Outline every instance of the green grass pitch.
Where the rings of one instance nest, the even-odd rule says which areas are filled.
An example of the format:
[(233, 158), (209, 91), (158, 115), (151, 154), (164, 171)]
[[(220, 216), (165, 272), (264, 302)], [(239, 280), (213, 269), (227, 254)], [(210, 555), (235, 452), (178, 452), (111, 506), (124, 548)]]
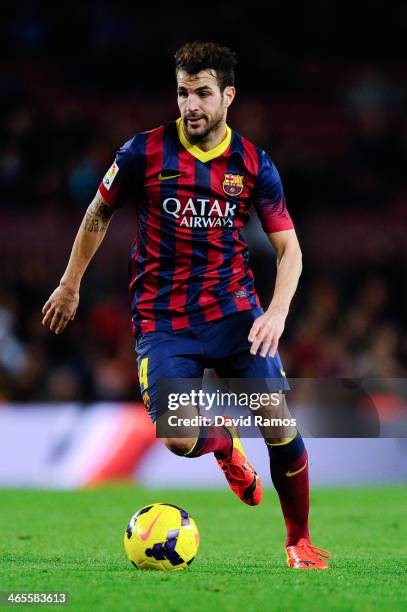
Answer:
[[(311, 531), (315, 545), (328, 549), (334, 554), (329, 571), (297, 571), (288, 569), (285, 564), (283, 523), (276, 495), (272, 490), (266, 491), (262, 504), (255, 508), (244, 506), (229, 491), (147, 490), (130, 485), (114, 485), (85, 491), (64, 492), (0, 490), (0, 591), (67, 591), (71, 596), (66, 610), (200, 612), (204, 610), (228, 611), (253, 610), (344, 610), (367, 611), (407, 609), (407, 495), (403, 487), (313, 489), (311, 502)], [(201, 537), (201, 547), (192, 565), (186, 571), (167, 573), (135, 570), (125, 556), (122, 539), (129, 518), (140, 507), (154, 501), (174, 503), (185, 508), (197, 521)]]

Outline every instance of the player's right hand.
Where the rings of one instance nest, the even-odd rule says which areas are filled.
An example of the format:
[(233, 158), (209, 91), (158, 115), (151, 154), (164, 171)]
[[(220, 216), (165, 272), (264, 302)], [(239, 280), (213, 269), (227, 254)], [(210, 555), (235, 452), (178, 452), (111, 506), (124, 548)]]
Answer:
[(63, 285), (59, 285), (51, 295), (42, 308), (42, 312), (44, 316), (42, 320), (42, 325), (48, 327), (56, 334), (60, 334), (65, 328), (68, 322), (74, 319), (79, 301), (79, 291)]

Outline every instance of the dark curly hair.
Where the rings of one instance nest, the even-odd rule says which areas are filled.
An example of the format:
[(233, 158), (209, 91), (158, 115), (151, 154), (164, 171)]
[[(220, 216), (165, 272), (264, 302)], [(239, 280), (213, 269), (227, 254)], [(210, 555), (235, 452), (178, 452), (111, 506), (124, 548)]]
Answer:
[(194, 75), (203, 70), (210, 69), (215, 70), (220, 90), (223, 91), (225, 87), (234, 85), (234, 68), (237, 64), (236, 55), (231, 49), (211, 42), (194, 41), (194, 42), (185, 44), (175, 53), (176, 73), (181, 69), (190, 75)]

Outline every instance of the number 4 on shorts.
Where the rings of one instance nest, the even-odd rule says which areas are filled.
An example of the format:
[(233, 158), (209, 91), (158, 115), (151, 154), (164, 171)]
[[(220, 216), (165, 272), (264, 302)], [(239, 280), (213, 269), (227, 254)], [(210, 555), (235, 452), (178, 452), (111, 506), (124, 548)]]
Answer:
[(148, 387), (148, 357), (144, 357), (146, 358), (143, 358), (140, 364), (139, 375), (139, 380), (142, 390), (142, 391)]

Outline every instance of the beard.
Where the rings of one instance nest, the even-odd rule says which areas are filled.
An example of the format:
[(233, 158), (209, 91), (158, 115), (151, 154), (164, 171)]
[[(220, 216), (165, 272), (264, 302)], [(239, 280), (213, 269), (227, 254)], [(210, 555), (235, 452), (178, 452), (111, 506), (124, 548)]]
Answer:
[[(224, 112), (223, 107), (220, 107), (218, 112), (211, 118), (209, 118), (205, 115), (199, 114), (192, 114), (186, 115), (183, 119), (183, 125), (184, 131), (188, 139), (191, 144), (198, 144), (206, 141), (213, 132), (217, 130), (219, 126), (222, 122), (224, 117)], [(200, 118), (200, 124), (195, 127), (189, 124), (188, 119), (197, 119)]]

